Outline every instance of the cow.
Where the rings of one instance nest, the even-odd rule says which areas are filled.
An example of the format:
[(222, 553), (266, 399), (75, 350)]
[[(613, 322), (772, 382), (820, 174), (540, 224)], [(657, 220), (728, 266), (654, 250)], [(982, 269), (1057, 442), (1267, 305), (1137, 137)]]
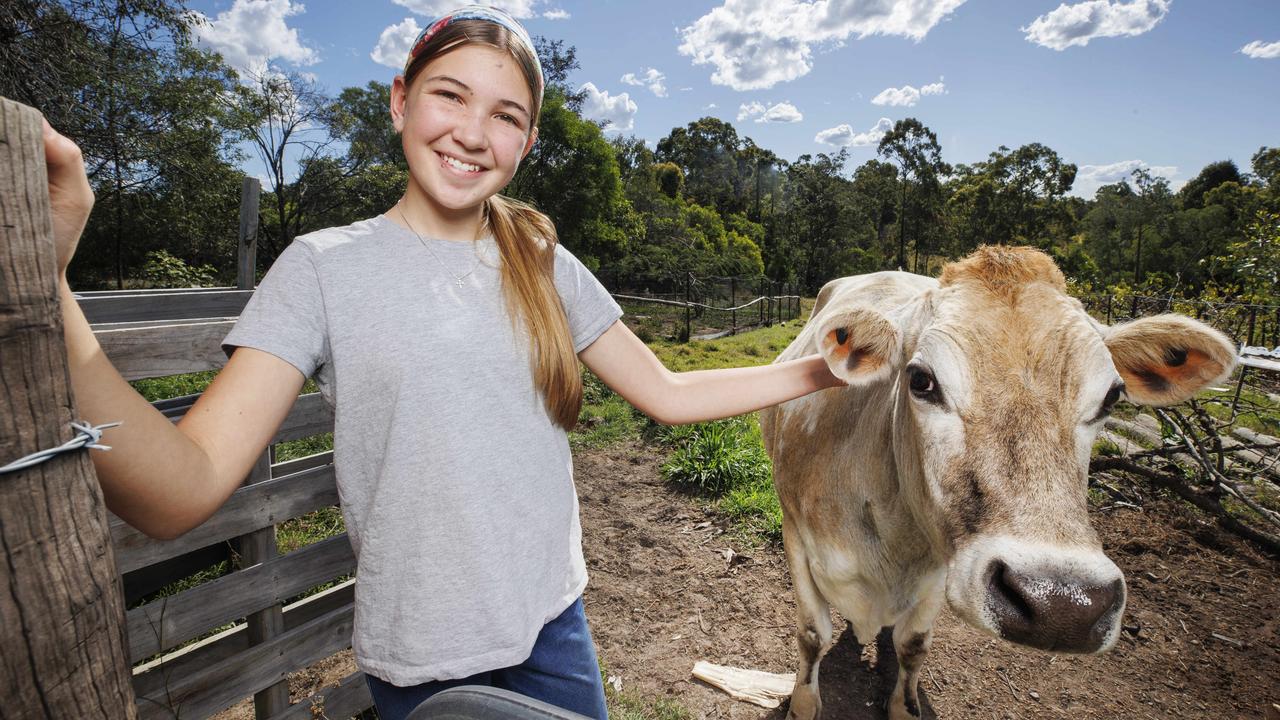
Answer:
[(943, 600), (968, 624), (1011, 642), (1053, 652), (1100, 653), (1112, 647), (1118, 636), (1127, 595), (1123, 574), (1104, 553), (1087, 517), (1087, 474), (1092, 445), (1113, 405), (1123, 397), (1136, 404), (1163, 405), (1180, 402), (1231, 373), (1235, 349), (1223, 334), (1197, 321), (1174, 315), (1148, 317), (1110, 328), (1094, 320), (1066, 290), (1064, 276), (1048, 255), (1030, 248), (988, 246), (944, 268), (938, 280), (898, 271), (840, 278), (823, 286), (807, 325), (777, 361), (818, 353), (848, 386), (829, 389), (762, 411), (760, 421), (783, 513), (783, 540), (796, 598), (799, 662), (788, 718), (811, 720), (822, 713), (817, 679), (820, 659), (832, 640), (831, 606), (837, 609), (863, 644), (891, 625), (899, 670), (888, 708), (891, 720), (919, 717), (917, 681)]

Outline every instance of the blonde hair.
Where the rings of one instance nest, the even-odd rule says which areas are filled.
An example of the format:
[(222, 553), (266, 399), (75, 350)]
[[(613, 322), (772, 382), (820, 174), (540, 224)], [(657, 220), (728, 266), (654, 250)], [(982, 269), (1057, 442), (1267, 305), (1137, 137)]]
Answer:
[[(548, 217), (525, 203), (500, 195), (495, 195), (484, 202), (484, 222), (499, 248), (501, 263), (500, 274), (505, 302), (517, 331), (522, 324), (529, 337), (529, 360), (535, 386), (543, 397), (544, 406), (553, 422), (567, 430), (576, 424), (582, 402), (582, 384), (567, 318), (554, 282), (555, 250), (558, 238), (554, 225)], [(536, 127), (540, 115), (542, 81), (533, 49), (502, 26), (482, 20), (458, 20), (442, 28), (427, 41), (405, 71), (406, 88), (430, 61), (464, 45), (483, 44), (507, 52), (516, 60), (529, 88), (532, 102), (530, 132)]]

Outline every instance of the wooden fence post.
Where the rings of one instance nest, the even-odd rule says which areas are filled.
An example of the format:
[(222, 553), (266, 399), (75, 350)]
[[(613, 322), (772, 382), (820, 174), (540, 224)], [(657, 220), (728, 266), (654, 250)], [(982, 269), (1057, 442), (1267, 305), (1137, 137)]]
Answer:
[[(278, 556), (275, 525), (240, 536), (241, 568), (247, 568), (268, 561)], [(252, 614), (246, 618), (250, 646), (263, 643), (283, 633), (285, 629), (282, 606), (278, 604)], [(254, 695), (255, 715), (258, 720), (264, 720), (284, 711), (289, 707), (289, 686), (286, 678)], [(270, 480), (272, 454), (269, 450), (259, 457), (245, 484), (249, 485)]]
[(692, 273), (687, 271), (685, 281), (685, 325), (684, 342), (688, 343), (691, 338), (691, 293)]
[(731, 289), (730, 306), (732, 308), (731, 313), (731, 335), (736, 335), (736, 282), (736, 278), (730, 278)]
[[(0, 568), (0, 618), (0, 716), (26, 718), (137, 717), (125, 641), (122, 589), (116, 569), (105, 506), (88, 451), (66, 452), (42, 464), (0, 476), (0, 540), (6, 560)], [(64, 443), (75, 435), (68, 423), (78, 419), (69, 377), (58, 294), (40, 112), (0, 97), (0, 386), (7, 388), (0, 403), (0, 464)], [(100, 424), (113, 418), (87, 418)]]
[(239, 224), (239, 238), (237, 264), (237, 288), (241, 290), (254, 290), (256, 277), (256, 241), (260, 195), (260, 182), (257, 178), (245, 177), (242, 184)]

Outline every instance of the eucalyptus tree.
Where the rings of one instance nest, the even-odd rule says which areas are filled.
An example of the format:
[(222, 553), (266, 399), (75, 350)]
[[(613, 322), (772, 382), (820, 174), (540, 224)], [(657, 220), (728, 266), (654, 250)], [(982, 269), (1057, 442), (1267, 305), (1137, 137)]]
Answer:
[[(172, 234), (162, 221), (180, 221), (205, 241), (226, 218), (217, 215), (223, 208), (188, 202), (177, 211), (157, 213), (156, 197), (165, 194), (202, 193), (216, 184), (219, 190), (238, 194), (238, 187), (227, 164), (237, 157), (226, 136), (217, 98), (233, 84), (231, 73), (217, 58), (192, 46), (190, 30), (197, 16), (171, 0), (9, 0), (0, 16), (0, 94), (40, 109), (54, 126), (80, 144), (98, 201), (76, 262), (69, 271), (80, 284), (98, 284), (111, 275), (119, 288), (150, 247), (137, 238), (160, 238), (169, 243)], [(183, 248), (172, 248), (175, 255), (190, 256)]]
[[(941, 159), (941, 149), (935, 133), (915, 118), (907, 118), (896, 122), (893, 128), (882, 137), (878, 145), (877, 153), (898, 165), (900, 183), (898, 267), (906, 268), (906, 228), (909, 220), (913, 221), (917, 262), (921, 253), (923, 216), (935, 211), (941, 200), (941, 177), (950, 173), (950, 167)], [(909, 187), (915, 202), (909, 205), (907, 200)]]

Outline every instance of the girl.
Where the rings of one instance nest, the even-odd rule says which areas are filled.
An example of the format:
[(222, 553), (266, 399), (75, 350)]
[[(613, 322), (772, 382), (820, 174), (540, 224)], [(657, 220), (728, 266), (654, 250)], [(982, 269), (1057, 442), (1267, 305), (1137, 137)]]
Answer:
[(498, 195), (536, 140), (543, 81), (536, 53), (525, 30), (500, 10), (471, 6), (436, 20), (421, 33), (392, 89), (390, 112), (411, 170), (404, 196), (382, 216), (300, 237), (280, 255), (224, 343), (230, 361), (177, 427), (131, 390), (105, 358), (66, 284), (65, 271), (93, 199), (73, 143), (45, 129), (67, 340), (74, 389), (86, 420), (124, 422), (104, 435), (113, 452), (92, 454), (108, 505), (120, 517), (158, 539), (175, 537), (206, 520), (242, 482), (311, 375), (335, 410), (335, 465), (344, 516), (359, 563), (353, 648), (382, 718), (401, 718), (432, 693), (454, 684), (493, 684), (598, 718), (606, 715), (599, 671), (580, 598), (587, 582), (566, 431), (576, 421), (581, 401), (579, 359), (620, 395), (660, 423), (686, 423), (737, 415), (839, 384), (819, 356), (763, 367), (672, 374), (620, 320), (621, 310), (591, 273), (557, 242), (551, 221), (533, 209)]

